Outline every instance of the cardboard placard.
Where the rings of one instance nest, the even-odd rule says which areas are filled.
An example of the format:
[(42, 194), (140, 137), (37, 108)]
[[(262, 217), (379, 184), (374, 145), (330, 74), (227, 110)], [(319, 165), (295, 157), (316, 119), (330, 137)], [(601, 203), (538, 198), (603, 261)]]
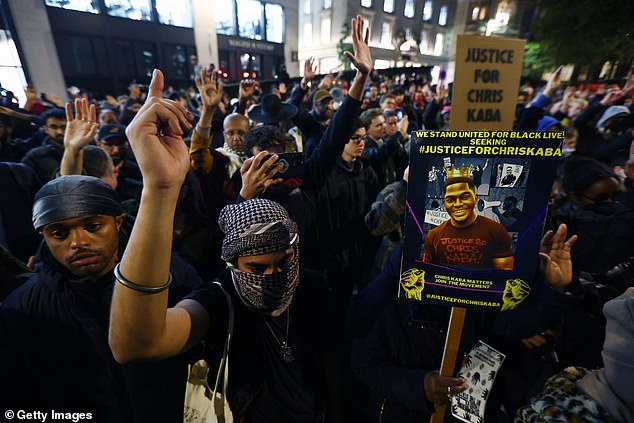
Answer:
[(452, 130), (497, 130), (512, 129), (514, 119), (524, 54), (525, 40), (466, 35), (458, 35), (456, 51), (456, 64), (452, 98), (452, 105), (450, 125)]
[(484, 131), (417, 131), (412, 133), (403, 254), (399, 295), (404, 298), (433, 302), (441, 305), (492, 310), (509, 310), (515, 308), (528, 296), (538, 262), (538, 254), (547, 205), (561, 152), (564, 132)]

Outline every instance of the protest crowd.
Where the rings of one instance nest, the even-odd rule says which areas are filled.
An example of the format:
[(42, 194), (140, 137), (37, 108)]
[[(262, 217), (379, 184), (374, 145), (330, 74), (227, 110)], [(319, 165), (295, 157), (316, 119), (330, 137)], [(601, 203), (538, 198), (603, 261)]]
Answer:
[[(0, 402), (2, 409), (90, 413), (92, 420), (111, 422), (181, 422), (183, 418), (189, 365), (204, 357), (209, 365), (208, 383), (213, 391), (218, 370), (226, 364), (229, 385), (224, 393), (235, 422), (427, 422), (436, 409), (467, 389), (473, 381), (439, 374), (449, 319), (450, 308), (398, 297), (411, 137), (413, 130), (451, 130), (451, 89), (442, 80), (433, 85), (423, 74), (390, 76), (374, 70), (363, 18), (352, 20), (353, 52), (346, 52), (355, 74), (317, 77), (312, 60), (306, 60), (302, 80), (293, 86), (281, 84), (264, 93), (257, 80), (242, 80), (235, 99), (226, 94), (219, 73), (203, 66), (194, 77), (195, 97), (167, 91), (161, 70), (155, 70), (149, 87), (131, 83), (127, 96), (94, 99), (89, 88), (69, 92), (69, 98), (41, 100), (31, 86), (23, 108), (5, 100), (0, 109)], [(478, 339), (507, 355), (488, 398), (483, 422), (634, 422), (634, 104), (634, 81), (607, 83), (591, 88), (562, 83), (559, 69), (541, 87), (521, 86), (513, 130), (564, 131), (563, 153), (548, 206), (537, 274), (529, 298), (516, 309), (492, 312), (468, 309), (456, 367)], [(510, 197), (495, 212), (502, 224), (517, 213), (517, 199)], [(229, 322), (233, 328), (227, 362), (223, 357)], [(444, 181), (444, 169), (433, 169), (430, 179)], [(480, 181), (483, 169), (477, 168), (471, 178)], [(447, 411), (444, 421), (457, 421)]]

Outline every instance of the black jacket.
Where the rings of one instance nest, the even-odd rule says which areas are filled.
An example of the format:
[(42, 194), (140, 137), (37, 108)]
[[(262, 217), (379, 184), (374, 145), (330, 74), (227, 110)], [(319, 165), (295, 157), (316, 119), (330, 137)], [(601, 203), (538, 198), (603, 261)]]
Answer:
[[(158, 361), (120, 365), (114, 359), (108, 344), (109, 315), (114, 279), (112, 272), (101, 278), (94, 277), (76, 278), (56, 262), (44, 244), (41, 251), (42, 261), (35, 275), (12, 293), (0, 307), (0, 380), (2, 395), (0, 401), (2, 409), (48, 410), (92, 413), (92, 421), (105, 422), (182, 422), (184, 392), (187, 370), (184, 356)], [(170, 291), (170, 306), (201, 282), (191, 267), (173, 256), (171, 271), (177, 284)]]

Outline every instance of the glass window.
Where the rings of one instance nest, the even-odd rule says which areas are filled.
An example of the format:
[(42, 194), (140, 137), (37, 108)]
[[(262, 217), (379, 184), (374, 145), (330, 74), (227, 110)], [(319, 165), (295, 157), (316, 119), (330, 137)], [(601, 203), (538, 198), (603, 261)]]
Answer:
[(108, 15), (136, 20), (152, 20), (151, 7), (150, 0), (104, 0)]
[(430, 44), (431, 34), (429, 30), (422, 30), (421, 32), (420, 43), (419, 47), (421, 54), (430, 54)]
[(262, 4), (257, 0), (237, 0), (238, 25), (239, 31), (239, 36), (259, 40), (263, 40)]
[(479, 20), (485, 20), (487, 15), (487, 9), (486, 7), (482, 7), (480, 11)]
[(123, 40), (114, 40), (113, 45), (114, 43), (115, 66), (120, 76), (132, 79), (136, 73), (134, 51), (134, 49), (131, 41)]
[(330, 9), (332, 6), (332, 0), (324, 0), (323, 3), (323, 8), (326, 9)]
[(383, 21), (382, 25), (381, 40), (380, 39), (381, 45), (382, 47), (386, 47), (391, 48), (392, 46), (392, 41), (391, 24)]
[(19, 101), (22, 107), (26, 101), (24, 93), (24, 88), (27, 84), (16, 46), (9, 30), (0, 29), (0, 70), (2, 89), (11, 91)]
[(136, 44), (137, 58), (137, 62), (141, 71), (141, 75), (146, 77), (151, 78), (153, 71), (156, 67), (155, 54), (154, 47), (152, 43), (147, 43), (141, 42)]
[(384, 0), (384, 12), (389, 13), (393, 13), (394, 11), (394, 0)]
[(306, 14), (310, 14), (311, 12), (311, 0), (304, 0), (304, 13)]
[(439, 33), (436, 36), (434, 48), (434, 55), (439, 56), (443, 54), (444, 46), (444, 35)]
[(372, 0), (361, 0), (361, 6), (364, 7), (368, 8), (372, 7)]
[(193, 24), (192, 9), (191, 0), (155, 0), (155, 3), (158, 16), (159, 22), (163, 24), (192, 28)]
[(45, 3), (48, 6), (56, 7), (66, 9), (92, 13), (96, 14), (100, 13), (99, 0), (46, 0)]
[(409, 18), (413, 18), (415, 13), (414, 6), (414, 0), (406, 0), (404, 10), (404, 16)]
[(431, 0), (426, 0), (424, 4), (423, 13), (423, 21), (428, 21), (432, 18), (433, 10), (433, 4)]
[(234, 6), (234, 1), (228, 2), (225, 0), (213, 0), (212, 4), (216, 25), (216, 31), (218, 34), (229, 35), (235, 35)]
[(321, 42), (322, 44), (326, 44), (330, 43), (331, 39), (331, 19), (329, 18), (325, 18), (321, 20)]
[(265, 4), (266, 28), (266, 38), (268, 42), (282, 43), (284, 38), (284, 10), (282, 6), (277, 4)]
[(312, 23), (305, 23), (303, 27), (303, 46), (306, 47), (311, 47), (312, 45)]
[(438, 23), (441, 26), (443, 26), (447, 24), (447, 9), (448, 9), (447, 5), (442, 5), (444, 6), (441, 6), (439, 14)]
[(480, 12), (480, 8), (478, 7), (474, 7), (471, 14), (471, 21), (476, 21)]

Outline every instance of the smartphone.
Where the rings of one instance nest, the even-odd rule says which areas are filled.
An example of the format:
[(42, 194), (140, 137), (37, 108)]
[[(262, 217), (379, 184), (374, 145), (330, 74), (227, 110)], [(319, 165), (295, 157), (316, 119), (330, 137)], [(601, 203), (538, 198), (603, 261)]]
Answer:
[(401, 121), (402, 120), (404, 116), (404, 112), (402, 108), (398, 107), (400, 108), (396, 108), (395, 111), (397, 115), (399, 121)]
[(302, 178), (304, 173), (304, 153), (278, 153), (278, 159), (276, 163), (282, 163), (281, 169), (278, 172), (276, 176), (280, 178), (286, 179), (297, 178)]

